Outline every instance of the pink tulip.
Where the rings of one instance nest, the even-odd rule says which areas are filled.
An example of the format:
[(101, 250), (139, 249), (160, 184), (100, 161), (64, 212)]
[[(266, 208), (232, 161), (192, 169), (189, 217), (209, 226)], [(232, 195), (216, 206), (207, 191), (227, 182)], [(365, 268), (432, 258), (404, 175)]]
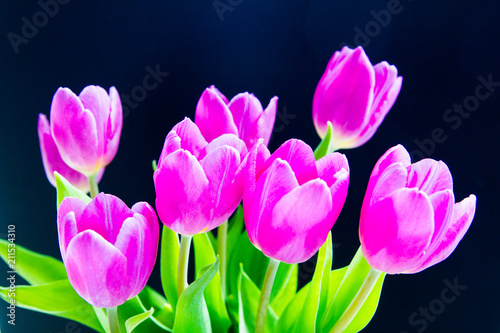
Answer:
[(191, 235), (212, 230), (227, 220), (237, 207), (242, 198), (244, 181), (240, 164), (247, 152), (245, 143), (232, 134), (225, 134), (207, 143), (198, 128), (189, 118), (185, 118), (168, 133), (154, 176), (154, 181), (156, 193), (156, 207), (161, 221), (169, 228), (183, 235)]
[(286, 142), (271, 155), (265, 146), (260, 142), (253, 147), (244, 162), (247, 174), (243, 204), (244, 217), (247, 231), (251, 242), (267, 256), (288, 263), (298, 263), (306, 261), (314, 255), (325, 241), (345, 202), (349, 179), (349, 169), (346, 157), (338, 153), (329, 154), (316, 162), (311, 148), (301, 140), (293, 139)]
[(127, 300), (136, 296), (145, 286), (155, 264), (159, 235), (159, 229), (157, 217), (152, 207), (144, 202), (137, 203), (130, 209), (118, 198), (109, 194), (100, 193), (87, 206), (81, 199), (68, 197), (63, 200), (58, 211), (58, 229), (60, 250), (71, 284), (80, 296), (93, 306), (104, 308), (111, 308), (122, 304)]
[[(74, 186), (84, 192), (89, 192), (90, 190), (89, 183), (86, 176), (77, 171), (72, 169), (63, 161), (51, 134), (49, 122), (44, 114), (39, 114), (38, 123), (38, 134), (43, 165), (45, 170), (46, 175), (50, 183), (56, 188), (56, 184), (54, 176), (54, 172), (58, 172)], [(97, 182), (100, 181), (104, 172), (104, 167), (98, 173), (97, 178)]]
[(328, 64), (326, 70), (319, 82), (314, 95), (313, 106), (313, 120), (317, 131), (320, 137), (324, 138), (327, 132), (329, 120), (332, 124), (333, 131), (332, 141), (335, 149), (342, 149), (359, 147), (368, 141), (374, 134), (394, 103), (400, 91), (402, 83), (402, 77), (397, 77), (397, 68), (384, 61), (373, 66), (361, 46), (354, 49), (345, 47), (340, 51), (335, 52)]
[(468, 229), (475, 213), (476, 198), (473, 194), (458, 203), (455, 203), (451, 173), (445, 163), (428, 158), (412, 164), (408, 153), (403, 146), (399, 145), (388, 150), (377, 162), (371, 175), (362, 207), (359, 232), (363, 254), (368, 262), (373, 268), (390, 274), (403, 273), (417, 273), (446, 259), (453, 251)]
[(238, 94), (230, 101), (216, 88), (212, 85), (204, 91), (198, 102), (196, 109), (195, 120), (196, 124), (207, 141), (211, 141), (223, 134), (233, 134), (237, 136), (245, 142), (246, 146), (250, 149), (260, 138), (264, 139), (264, 145), (268, 145), (272, 132), (275, 120), (278, 97), (273, 97), (264, 111), (260, 102), (254, 95), (247, 92)]
[(72, 168), (82, 173), (87, 177), (95, 175), (112, 161), (117, 152), (122, 126), (122, 105), (117, 91), (114, 87), (110, 87), (109, 96), (103, 88), (96, 86), (86, 86), (77, 97), (69, 88), (59, 88), (55, 94), (52, 102), (50, 118), (52, 135), (59, 152), (64, 162)]

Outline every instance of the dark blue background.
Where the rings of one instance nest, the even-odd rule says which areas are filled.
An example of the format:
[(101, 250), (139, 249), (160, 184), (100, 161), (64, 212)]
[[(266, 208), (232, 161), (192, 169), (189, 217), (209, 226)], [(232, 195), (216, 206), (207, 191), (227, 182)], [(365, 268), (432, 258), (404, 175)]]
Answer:
[[(441, 1), (401, 0), (398, 12), (390, 16), (390, 22), (376, 23), (374, 14), (388, 8), (388, 1), (297, 1), (221, 0), (231, 8), (219, 16), (212, 1), (92, 1), (66, 0), (55, 15), (42, 24), (37, 33), (15, 49), (8, 40), (8, 33), (22, 35), (23, 16), (31, 23), (42, 7), (35, 1), (2, 1), (0, 15), (0, 206), (1, 233), (6, 233), (8, 224), (16, 224), (16, 242), (33, 250), (60, 258), (56, 228), (55, 191), (46, 180), (41, 160), (36, 129), (38, 113), (49, 113), (52, 96), (58, 87), (65, 86), (77, 93), (86, 85), (115, 86), (121, 94), (130, 94), (147, 74), (146, 67), (158, 68), (170, 74), (135, 107), (126, 112), (119, 152), (106, 171), (99, 189), (120, 196), (129, 206), (138, 201), (154, 202), (151, 161), (158, 158), (167, 132), (185, 116), (193, 118), (197, 101), (204, 88), (214, 83), (229, 98), (242, 91), (253, 92), (266, 106), (271, 96), (279, 96), (278, 112), (290, 115), (285, 121), (278, 118), (270, 147), (273, 151), (285, 140), (296, 136), (314, 147), (319, 143), (311, 118), (311, 104), (315, 87), (331, 55), (343, 44), (363, 43), (373, 64), (385, 60), (397, 66), (404, 80), (400, 97), (371, 141), (357, 149), (345, 151), (351, 167), (351, 181), (347, 202), (333, 230), (335, 247), (334, 268), (347, 265), (359, 245), (357, 233), (359, 212), (368, 177), (375, 162), (389, 148), (401, 142), (412, 153), (418, 148), (417, 142), (429, 139), (434, 128), (441, 128), (448, 138), (423, 155), (445, 161), (452, 171), (457, 201), (473, 193), (478, 197), (476, 217), (469, 231), (454, 253), (444, 262), (416, 275), (387, 276), (378, 310), (365, 332), (416, 332), (422, 325), (410, 325), (409, 316), (441, 296), (445, 279), (468, 286), (461, 294), (427, 325), (425, 332), (497, 332), (500, 326), (498, 251), (500, 230), (498, 215), (499, 160), (498, 153), (500, 91), (496, 91), (454, 129), (442, 118), (446, 111), (475, 93), (479, 76), (500, 82), (500, 4), (494, 1), (452, 0)], [(6, 324), (5, 310), (1, 310), (0, 328), (4, 332), (65, 332), (68, 321), (17, 308), (16, 329)], [(159, 270), (155, 269), (150, 284), (161, 292)], [(370, 34), (363, 38), (355, 38), (358, 30)], [(0, 285), (7, 285), (3, 265)], [(307, 275), (313, 263), (301, 266)]]

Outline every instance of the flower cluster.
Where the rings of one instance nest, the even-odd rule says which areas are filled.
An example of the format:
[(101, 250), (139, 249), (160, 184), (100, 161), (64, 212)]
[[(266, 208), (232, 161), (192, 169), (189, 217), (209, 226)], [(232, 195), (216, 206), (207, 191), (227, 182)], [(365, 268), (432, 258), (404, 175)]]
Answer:
[[(375, 165), (368, 184), (359, 219), (360, 249), (347, 269), (331, 270), (331, 232), (346, 200), (350, 177), (348, 158), (334, 150), (359, 147), (372, 137), (395, 102), (403, 82), (395, 66), (382, 62), (373, 66), (362, 48), (344, 48), (333, 55), (316, 89), (312, 107), (313, 122), (322, 141), (315, 151), (300, 139), (289, 139), (271, 154), (267, 147), (275, 121), (278, 98), (273, 96), (265, 110), (257, 97), (247, 92), (238, 94), (230, 100), (212, 85), (202, 93), (195, 110), (194, 122), (186, 118), (175, 125), (167, 134), (153, 177), (156, 196), (156, 211), (147, 203), (141, 202), (129, 207), (117, 197), (99, 192), (97, 184), (116, 154), (122, 128), (122, 107), (117, 90), (112, 86), (108, 94), (102, 87), (88, 86), (77, 96), (68, 88), (58, 88), (52, 102), (49, 123), (45, 115), (39, 115), (38, 131), (43, 164), (50, 183), (56, 187), (61, 198), (57, 219), (60, 250), (69, 281), (78, 294), (92, 306), (109, 309), (97, 317), (109, 319), (109, 332), (129, 331), (138, 325), (137, 331), (201, 331), (205, 332), (248, 331), (304, 331), (357, 332), (367, 324), (371, 316), (355, 316), (360, 310), (373, 315), (377, 303), (366, 299), (378, 299), (385, 274), (417, 273), (445, 259), (451, 254), (470, 226), (475, 212), (476, 200), (474, 194), (456, 204), (451, 174), (445, 162), (425, 159), (412, 164), (408, 152), (400, 145), (390, 148)], [(161, 295), (140, 297), (155, 265), (159, 241), (159, 224), (156, 212), (163, 225), (160, 269), (165, 298)], [(313, 281), (297, 293), (297, 264), (307, 261), (319, 251)], [(192, 238), (195, 246), (195, 280), (188, 284), (189, 253)], [(162, 304), (149, 310), (142, 303), (155, 300)], [(333, 290), (329, 278), (340, 281)], [(261, 263), (269, 264), (264, 278), (264, 268)], [(260, 294), (257, 308), (255, 289)], [(138, 303), (145, 312), (137, 313)], [(123, 314), (117, 316), (117, 305)]]

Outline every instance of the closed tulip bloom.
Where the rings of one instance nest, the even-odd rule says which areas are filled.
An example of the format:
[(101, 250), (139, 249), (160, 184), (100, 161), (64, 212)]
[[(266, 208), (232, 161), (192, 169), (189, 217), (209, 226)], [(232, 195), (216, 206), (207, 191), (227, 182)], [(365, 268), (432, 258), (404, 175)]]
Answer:
[(271, 155), (265, 146), (260, 142), (252, 148), (244, 162), (247, 174), (243, 205), (245, 225), (251, 242), (267, 256), (286, 263), (298, 263), (306, 261), (314, 255), (325, 241), (341, 210), (346, 198), (349, 179), (349, 169), (346, 157), (338, 153), (329, 154), (315, 162), (313, 150), (306, 144), (296, 138), (286, 142)]
[(104, 89), (98, 86), (86, 86), (78, 96), (67, 88), (59, 88), (55, 94), (52, 101), (50, 117), (52, 135), (61, 157), (66, 164), (88, 177), (96, 175), (99, 171), (110, 163), (116, 154), (118, 148), (123, 119), (122, 105), (117, 90), (112, 86), (108, 94)]
[(403, 273), (417, 273), (446, 259), (454, 250), (468, 229), (475, 213), (476, 197), (472, 195), (455, 204), (452, 177), (446, 164), (441, 161), (427, 159), (411, 164), (410, 156), (403, 146), (399, 145), (388, 150), (377, 162), (371, 175), (362, 207), (359, 232), (363, 255), (373, 268), (390, 274)]
[(122, 304), (127, 300), (136, 296), (145, 286), (155, 264), (159, 234), (159, 228), (156, 214), (151, 206), (144, 202), (137, 203), (130, 209), (118, 198), (109, 194), (100, 193), (87, 206), (81, 199), (68, 197), (63, 200), (58, 211), (58, 226), (59, 242), (62, 258), (67, 271), (69, 280), (77, 293), (91, 305), (102, 308), (111, 308)]
[(340, 51), (335, 52), (330, 60), (324, 73), (317, 86), (313, 101), (313, 119), (317, 132), (321, 138), (325, 137), (328, 127), (328, 121), (333, 124), (332, 143), (334, 149), (345, 149), (359, 147), (368, 141), (374, 134), (393, 105), (400, 91), (403, 77), (397, 76), (397, 68), (384, 61), (373, 66), (361, 46), (354, 49), (345, 47)]
[(276, 116), (276, 112), (278, 97), (273, 97), (264, 111), (260, 102), (254, 95), (247, 92), (236, 95), (230, 101), (216, 88), (212, 85), (204, 91), (198, 102), (196, 109), (195, 120), (196, 124), (207, 141), (211, 141), (223, 134), (234, 134), (244, 141), (249, 150), (261, 137), (267, 147), (272, 133)]
[[(71, 168), (63, 161), (51, 134), (49, 121), (44, 114), (39, 114), (38, 123), (38, 134), (43, 164), (46, 175), (50, 183), (55, 187), (56, 187), (54, 172), (58, 172), (60, 174), (74, 186), (84, 192), (89, 192), (90, 190), (89, 184), (86, 176)], [(104, 172), (104, 167), (98, 172), (97, 181), (100, 181)]]
[(232, 134), (224, 134), (207, 143), (197, 126), (189, 118), (185, 118), (168, 133), (154, 176), (154, 182), (156, 193), (156, 207), (161, 221), (168, 227), (178, 233), (188, 236), (212, 230), (227, 220), (237, 207), (242, 198), (244, 182), (241, 165), (247, 150), (245, 143)]

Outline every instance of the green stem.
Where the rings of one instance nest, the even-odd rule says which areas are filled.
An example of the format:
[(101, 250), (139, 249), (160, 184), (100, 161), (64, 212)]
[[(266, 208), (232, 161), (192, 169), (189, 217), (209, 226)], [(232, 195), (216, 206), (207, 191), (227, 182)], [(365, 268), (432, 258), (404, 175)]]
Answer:
[(177, 287), (177, 291), (178, 296), (179, 298), (183, 291), (187, 288), (188, 284), (187, 280), (188, 270), (189, 255), (192, 236), (181, 235), (181, 241), (179, 253), (178, 268)]
[(93, 198), (99, 194), (99, 191), (97, 181), (97, 175), (93, 175), (88, 177), (87, 176), (90, 187), (90, 190), (91, 198)]
[(257, 312), (257, 319), (255, 329), (255, 333), (265, 333), (265, 323), (269, 301), (270, 296), (275, 277), (279, 266), (280, 261), (270, 258), (269, 264), (267, 270), (263, 284), (259, 301)]
[(366, 277), (364, 281), (354, 298), (344, 312), (337, 321), (330, 331), (330, 333), (340, 333), (344, 331), (355, 317), (362, 306), (371, 292), (382, 272), (371, 268)]
[(224, 300), (226, 297), (226, 274), (227, 244), (227, 240), (228, 222), (227, 220), (218, 227), (217, 240), (217, 252), (220, 258), (220, 265), (219, 269), (220, 273), (221, 287), (223, 298)]
[(111, 308), (107, 308), (107, 314), (109, 326), (109, 329), (110, 333), (120, 333), (120, 331), (117, 313), (117, 307), (113, 307)]

